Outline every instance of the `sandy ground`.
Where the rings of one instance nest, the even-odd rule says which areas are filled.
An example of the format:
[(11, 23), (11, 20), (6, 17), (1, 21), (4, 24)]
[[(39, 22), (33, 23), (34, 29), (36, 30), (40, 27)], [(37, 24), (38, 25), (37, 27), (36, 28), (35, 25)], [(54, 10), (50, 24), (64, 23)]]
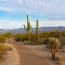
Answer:
[[(36, 55), (46, 59), (49, 64), (50, 65), (58, 65), (56, 62), (52, 61), (51, 57), (51, 53), (49, 51), (46, 47), (46, 45), (25, 45), (25, 47), (31, 49)], [(61, 63), (60, 61), (61, 65), (65, 65), (65, 53), (62, 53), (58, 52), (57, 55), (57, 57), (63, 58), (62, 59)], [(65, 47), (64, 48), (65, 50)]]
[(0, 65), (19, 65), (20, 64), (20, 60), (18, 52), (15, 47), (11, 44), (4, 44), (7, 46), (12, 48), (12, 50), (7, 52), (9, 53), (8, 54), (4, 61), (1, 62)]
[(19, 65), (49, 65), (46, 59), (35, 54), (32, 50), (28, 48), (23, 45), (18, 45), (20, 44), (16, 45), (15, 45), (18, 50), (20, 55), (20, 58), (21, 62), (20, 60), (21, 64)]
[[(22, 41), (21, 43), (16, 43), (14, 44), (18, 51), (20, 56), (20, 62), (21, 64), (19, 65), (59, 65), (55, 63), (57, 62), (52, 61), (51, 56), (51, 54), (48, 50), (45, 45), (23, 45)], [(58, 56), (62, 58), (64, 58), (63, 62), (62, 60), (61, 62), (61, 65), (65, 65), (65, 56), (65, 52), (59, 53), (61, 52), (57, 53), (57, 57)], [(12, 42), (8, 41), (11, 43), (14, 43)], [(65, 47), (64, 45), (64, 49), (65, 51)]]

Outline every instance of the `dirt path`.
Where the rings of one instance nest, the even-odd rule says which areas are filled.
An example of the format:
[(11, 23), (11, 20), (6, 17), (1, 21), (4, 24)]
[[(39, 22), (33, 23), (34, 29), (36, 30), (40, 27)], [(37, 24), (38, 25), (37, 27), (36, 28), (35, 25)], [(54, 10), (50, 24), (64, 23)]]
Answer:
[(45, 59), (46, 58), (43, 58), (39, 56), (35, 55), (35, 53), (34, 53), (29, 49), (24, 47), (26, 46), (18, 44), (14, 46), (18, 49), (20, 56), (21, 64), (19, 65), (49, 65)]

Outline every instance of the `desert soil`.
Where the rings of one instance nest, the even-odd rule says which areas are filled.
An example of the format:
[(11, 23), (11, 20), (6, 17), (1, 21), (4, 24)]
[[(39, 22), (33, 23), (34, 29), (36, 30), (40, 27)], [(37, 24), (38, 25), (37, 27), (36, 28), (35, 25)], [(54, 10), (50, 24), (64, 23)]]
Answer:
[(20, 60), (21, 64), (19, 65), (49, 65), (47, 61), (44, 57), (39, 57), (41, 56), (36, 55), (36, 53), (32, 51), (32, 50), (28, 48), (24, 45), (17, 44), (17, 46), (15, 43), (15, 47), (18, 49), (20, 56)]
[[(59, 65), (55, 63), (57, 62), (52, 61), (51, 57), (51, 53), (49, 51), (46, 47), (46, 45), (24, 45), (23, 42), (18, 43), (20, 42), (17, 43), (16, 41), (15, 44), (12, 40), (12, 42), (8, 41), (10, 42), (8, 43), (13, 43), (17, 50), (20, 56), (20, 65)], [(62, 58), (62, 55), (64, 59), (65, 57), (64, 53), (60, 53), (56, 55), (59, 56)], [(63, 61), (62, 64), (63, 65), (65, 65)], [(64, 48), (65, 50), (65, 47)]]

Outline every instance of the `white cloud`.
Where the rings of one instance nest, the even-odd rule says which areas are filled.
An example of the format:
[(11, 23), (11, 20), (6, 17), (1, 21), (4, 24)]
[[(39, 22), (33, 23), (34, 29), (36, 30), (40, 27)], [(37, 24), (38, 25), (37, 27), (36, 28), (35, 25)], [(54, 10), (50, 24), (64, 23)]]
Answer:
[(13, 8), (4, 7), (0, 6), (0, 11), (4, 11), (11, 12), (13, 11)]
[[(11, 9), (14, 9), (15, 11), (19, 9), (19, 11), (23, 10), (23, 9), (26, 9), (24, 11), (27, 10), (27, 12), (31, 10), (31, 11), (34, 11), (35, 10), (35, 11), (39, 11), (40, 8), (40, 11), (41, 11), (45, 9), (48, 7), (49, 8), (50, 6), (52, 6), (51, 4), (53, 4), (54, 5), (54, 3), (56, 0), (0, 0), (0, 6), (5, 7), (5, 8), (9, 8), (10, 9), (11, 8)], [(20, 8), (20, 9), (19, 8)], [(8, 11), (9, 11), (9, 10)]]
[(52, 26), (65, 26), (65, 21), (59, 20), (47, 20), (39, 22), (41, 28), (41, 26), (47, 27), (50, 26), (54, 27)]
[(12, 12), (10, 11), (15, 12), (28, 12), (32, 13), (33, 12), (46, 13), (50, 15), (54, 14), (53, 15), (55, 14), (56, 15), (62, 16), (60, 15), (65, 15), (65, 0), (0, 0), (0, 10), (8, 11)]
[[(39, 22), (39, 27), (46, 27), (50, 26), (48, 27), (59, 26), (65, 26), (65, 21), (59, 20), (53, 20), (55, 21), (51, 20), (42, 20), (40, 21)], [(32, 26), (35, 27), (36, 23), (34, 22), (35, 23), (31, 22)]]
[[(55, 12), (57, 15), (57, 13), (62, 14), (60, 13), (65, 13), (65, 6), (64, 8), (65, 4), (65, 0), (0, 0), (0, 8), (1, 6), (0, 11), (2, 9), (3, 10), (11, 11), (10, 10), (12, 11), (12, 10), (15, 11), (20, 11), (21, 13), (21, 11), (25, 12), (23, 11), (28, 12), (35, 12), (33, 11), (37, 12), (41, 12), (44, 13), (42, 12), (51, 13)], [(5, 9), (3, 9), (3, 8), (4, 8)], [(8, 10), (8, 9), (9, 9), (9, 10)]]
[(18, 28), (22, 28), (24, 23), (25, 22), (20, 22), (8, 20), (0, 20), (0, 28), (7, 29), (13, 29), (14, 27), (14, 29)]

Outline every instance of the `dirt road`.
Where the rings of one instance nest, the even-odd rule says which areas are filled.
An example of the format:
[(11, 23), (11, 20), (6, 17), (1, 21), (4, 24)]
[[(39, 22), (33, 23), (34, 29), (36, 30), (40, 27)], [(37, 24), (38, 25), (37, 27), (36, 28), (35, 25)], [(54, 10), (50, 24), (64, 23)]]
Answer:
[(24, 46), (25, 45), (18, 44), (14, 46), (17, 48), (20, 55), (20, 60), (21, 64), (19, 65), (49, 65), (45, 58), (43, 58), (39, 56), (38, 56), (29, 49)]

